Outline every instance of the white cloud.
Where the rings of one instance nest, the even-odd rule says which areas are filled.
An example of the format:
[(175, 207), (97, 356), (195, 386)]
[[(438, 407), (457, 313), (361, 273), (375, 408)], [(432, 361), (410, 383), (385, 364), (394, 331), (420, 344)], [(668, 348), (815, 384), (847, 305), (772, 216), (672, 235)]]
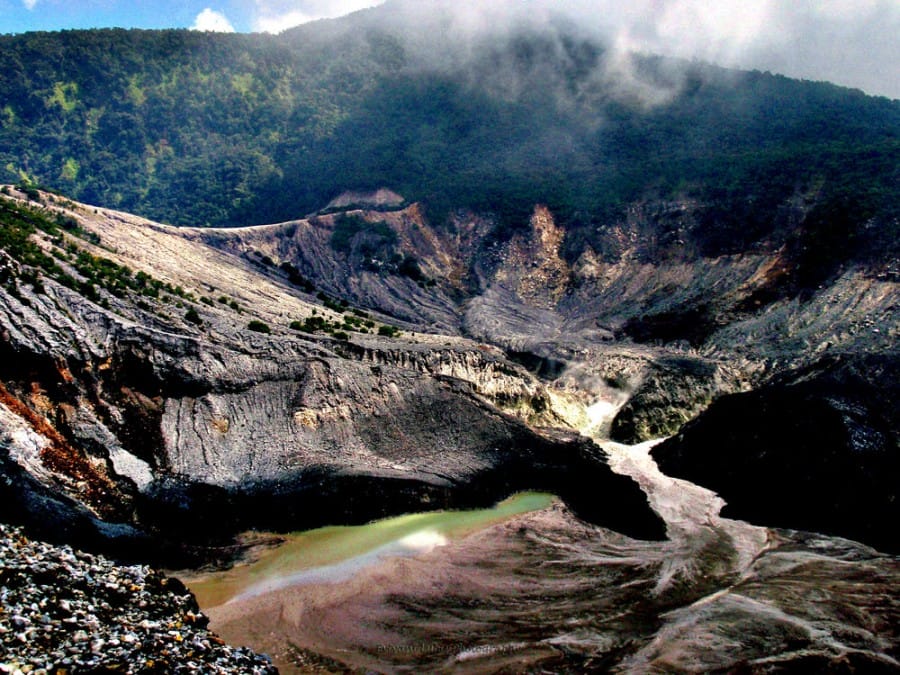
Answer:
[(190, 27), (194, 30), (210, 32), (234, 33), (235, 29), (223, 13), (215, 11), (210, 8), (205, 8), (196, 18), (194, 24)]
[(610, 0), (587, 1), (570, 0), (559, 3), (561, 9), (571, 5), (590, 5), (618, 19), (612, 33), (630, 38), (630, 46), (639, 50), (707, 60), (722, 65), (779, 72), (795, 77), (829, 81), (862, 88), (871, 93), (900, 97), (900, 3), (894, 0), (718, 0), (714, 4), (704, 0), (632, 0), (629, 15), (616, 10), (617, 3)]
[[(418, 43), (415, 52), (428, 63), (461, 58), (476, 38), (486, 39), (524, 24), (533, 27), (547, 26), (553, 16), (563, 16), (584, 32), (602, 37), (616, 49), (700, 59), (726, 66), (780, 72), (790, 76), (829, 81), (864, 88), (867, 92), (900, 97), (900, 2), (896, 0), (692, 0), (446, 0), (392, 0), (385, 10), (385, 22), (406, 21), (410, 40)], [(383, 4), (383, 0), (254, 0), (253, 30), (276, 33), (310, 21), (341, 16), (362, 9)]]
[(471, 36), (486, 38), (523, 23), (536, 28), (547, 25), (550, 16), (565, 16), (574, 27), (604, 39), (616, 49), (699, 59), (729, 67), (769, 70), (795, 77), (828, 81), (862, 88), (869, 93), (900, 97), (900, 4), (897, 0), (693, 0), (489, 0), (391, 0), (391, 12), (402, 15), (414, 26), (428, 25), (434, 28), (422, 46), (424, 54), (438, 52), (444, 42), (457, 54)]
[(34, 9), (37, 3), (37, 0), (23, 0), (23, 6), (30, 11)]
[(383, 4), (383, 0), (256, 0), (257, 16), (254, 25), (254, 29), (261, 32), (278, 33), (290, 28), (315, 20), (339, 17), (360, 10)]
[(263, 15), (258, 18), (255, 23), (255, 30), (267, 33), (278, 33), (295, 26), (303, 24), (321, 17), (316, 17), (305, 13), (301, 11), (291, 11), (281, 14)]

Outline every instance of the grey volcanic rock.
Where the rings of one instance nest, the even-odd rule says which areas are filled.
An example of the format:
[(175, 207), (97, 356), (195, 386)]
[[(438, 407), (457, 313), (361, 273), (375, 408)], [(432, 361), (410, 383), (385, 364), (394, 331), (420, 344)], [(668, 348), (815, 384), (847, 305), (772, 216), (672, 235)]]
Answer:
[[(426, 480), (459, 481), (493, 465), (483, 448), (502, 442), (503, 429), (512, 423), (480, 403), (475, 396), (501, 404), (530, 406), (535, 413), (548, 404), (542, 386), (504, 360), (480, 352), (360, 342), (340, 346), (340, 352), (355, 358), (313, 357), (273, 344), (270, 349), (278, 354), (278, 373), (266, 372), (273, 362), (262, 359), (238, 381), (239, 359), (226, 376), (210, 379), (207, 391), (167, 400), (161, 419), (167, 466), (174, 474), (225, 487), (252, 480), (265, 481), (310, 466)], [(473, 426), (481, 432), (473, 438), (463, 432)], [(189, 358), (179, 359), (179, 368), (188, 368)]]
[[(0, 296), (0, 325), (5, 337), (0, 372), (8, 390), (7, 411), (40, 438), (11, 452), (11, 459), (46, 489), (81, 504), (99, 521), (189, 532), (221, 503), (229, 514), (266, 512), (246, 501), (271, 496), (279, 505), (302, 493), (302, 509), (316, 509), (307, 496), (318, 493), (345, 519), (355, 520), (422, 506), (482, 503), (502, 496), (498, 490), (557, 485), (572, 458), (586, 455), (578, 440), (523, 425), (608, 429), (604, 411), (620, 408), (610, 427), (613, 437), (630, 442), (673, 433), (723, 395), (758, 387), (785, 371), (845, 351), (889, 354), (898, 334), (895, 278), (872, 261), (838, 270), (821, 288), (795, 293), (782, 279), (799, 254), (788, 249), (703, 257), (698, 250), (671, 249), (648, 235), (656, 227), (697, 229), (697, 203), (644, 206), (603, 231), (608, 246), (573, 251), (547, 208), (536, 207), (527, 227), (504, 242), (490, 241), (491, 222), (470, 214), (456, 214), (453, 228), (432, 228), (417, 204), (391, 212), (353, 211), (358, 240), (336, 246), (334, 235), (340, 213), (269, 226), (223, 230), (177, 230), (123, 214), (51, 202), (47, 210), (59, 209), (100, 238), (103, 248), (80, 243), (94, 254), (151, 274), (163, 292), (152, 300), (101, 292), (100, 305), (48, 279), (43, 294), (22, 286), (19, 297)], [(376, 322), (400, 322), (406, 333), (400, 340), (356, 333), (347, 341), (298, 333), (287, 326), (316, 317), (336, 323), (345, 320), (335, 303), (318, 305), (311, 288), (365, 305)], [(334, 506), (349, 484), (364, 495), (351, 509)], [(368, 229), (385, 233), (385, 250), (362, 247)], [(233, 514), (211, 537), (249, 522)], [(391, 499), (378, 500), (378, 481), (394, 486)], [(251, 319), (265, 324), (269, 334), (247, 330)], [(498, 476), (508, 476), (493, 493), (486, 486)], [(303, 516), (300, 506), (284, 510), (291, 517)], [(515, 363), (490, 344), (507, 349)], [(647, 510), (639, 498), (634, 513)]]
[[(288, 330), (288, 322), (312, 316), (338, 317), (276, 274), (260, 273), (251, 262), (211, 248), (175, 230), (118, 214), (73, 212), (97, 232), (105, 247), (91, 250), (160, 280), (160, 298), (102, 292), (96, 303), (48, 278), (40, 294), (25, 286), (17, 296), (0, 290), (2, 414), (8, 483), (19, 486), (7, 493), (11, 501), (27, 492), (55, 524), (83, 532), (83, 541), (91, 545), (112, 524), (124, 545), (150, 531), (161, 541), (219, 543), (244, 527), (290, 528), (364, 520), (417, 509), (491, 503), (520, 488), (554, 489), (584, 515), (638, 536), (661, 537), (663, 529), (636, 485), (611, 473), (599, 451), (575, 434), (531, 431), (520, 419), (558, 426), (547, 387), (496, 349), (456, 337), (414, 334), (394, 339), (356, 333), (349, 342)], [(247, 330), (251, 319), (271, 325), (269, 334)], [(21, 521), (35, 526), (37, 519), (16, 509)], [(185, 319), (188, 306), (200, 322)]]
[(785, 375), (776, 382), (752, 392), (723, 397), (698, 419), (686, 425), (678, 435), (652, 451), (662, 469), (670, 475), (682, 477), (715, 490), (728, 502), (724, 514), (768, 525), (823, 532), (862, 541), (879, 549), (896, 553), (900, 550), (895, 532), (885, 524), (900, 520), (897, 477), (900, 473), (900, 417), (897, 412), (898, 358), (868, 356), (825, 361), (815, 367)]
[[(392, 256), (414, 261), (422, 275), (418, 283), (387, 265), (333, 249), (332, 238), (338, 216), (334, 214), (279, 225), (229, 230), (192, 230), (187, 236), (254, 261), (263, 255), (276, 263), (289, 262), (321, 289), (424, 330), (466, 335), (511, 351), (540, 353), (582, 367), (586, 355), (602, 344), (627, 356), (635, 344), (645, 347), (650, 361), (627, 391), (635, 396), (623, 409), (613, 432), (619, 440), (634, 441), (670, 434), (720, 396), (756, 387), (783, 370), (808, 364), (829, 354), (889, 351), (900, 335), (896, 313), (897, 275), (890, 248), (877, 244), (891, 223), (872, 222), (845, 263), (811, 276), (803, 242), (810, 239), (805, 223), (812, 197), (806, 196), (786, 205), (770, 240), (740, 253), (710, 242), (717, 236), (708, 220), (711, 206), (691, 200), (634, 203), (622, 217), (600, 224), (593, 247), (569, 235), (546, 208), (537, 205), (530, 220), (503, 242), (491, 236), (493, 221), (470, 213), (456, 213), (448, 227), (433, 227), (418, 204), (391, 213), (355, 210), (348, 215), (393, 232)], [(703, 363), (715, 364), (715, 372), (699, 374)]]
[(334, 199), (327, 205), (325, 210), (344, 210), (355, 207), (386, 208), (390, 209), (399, 207), (405, 204), (406, 200), (400, 195), (386, 188), (382, 188), (373, 192), (357, 192), (351, 191), (345, 192)]
[(231, 648), (208, 629), (208, 618), (200, 612), (195, 599), (177, 579), (169, 578), (145, 566), (120, 567), (103, 558), (76, 551), (67, 546), (59, 548), (27, 539), (20, 530), (0, 524), (0, 575), (3, 611), (0, 615), (0, 669), (4, 672), (112, 672), (133, 673), (154, 672), (259, 675), (277, 673), (269, 660), (245, 648)]
[(676, 432), (686, 423), (705, 410), (713, 400), (724, 394), (739, 391), (744, 384), (739, 368), (721, 361), (692, 356), (662, 355), (648, 360), (646, 368), (634, 384), (631, 395), (616, 416), (611, 425), (610, 438), (628, 445), (671, 435)]
[[(441, 236), (426, 225), (416, 205), (399, 212), (374, 212), (350, 211), (350, 215), (374, 224), (383, 224), (395, 233), (398, 249), (376, 258), (336, 250), (331, 243), (337, 215), (324, 215), (277, 225), (226, 229), (185, 229), (181, 231), (187, 238), (242, 257), (255, 267), (257, 272), (272, 273), (275, 268), (260, 262), (268, 259), (277, 266), (287, 262), (294, 266), (321, 291), (350, 300), (356, 306), (376, 311), (400, 321), (444, 332), (454, 332), (459, 322), (459, 311), (452, 296), (458, 293), (464, 271), (459, 262), (460, 243)], [(396, 265), (391, 273), (386, 273), (387, 259), (402, 252), (412, 255), (423, 278), (440, 278), (449, 276), (448, 283), (437, 286), (426, 286), (419, 280), (397, 273)]]

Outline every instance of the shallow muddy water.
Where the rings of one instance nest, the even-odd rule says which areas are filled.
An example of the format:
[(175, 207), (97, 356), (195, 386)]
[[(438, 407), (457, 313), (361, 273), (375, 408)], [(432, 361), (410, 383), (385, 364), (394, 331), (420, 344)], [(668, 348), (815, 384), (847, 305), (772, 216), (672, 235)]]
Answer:
[(222, 638), (270, 654), (284, 674), (365, 669), (375, 672), (491, 673), (496, 672), (707, 672), (749, 667), (751, 673), (784, 667), (829, 672), (848, 664), (860, 672), (899, 672), (898, 637), (900, 558), (884, 555), (854, 542), (818, 535), (765, 528), (719, 516), (724, 502), (710, 490), (662, 474), (651, 454), (653, 442), (631, 447), (609, 442), (601, 434), (617, 404), (600, 402), (588, 409), (585, 432), (593, 435), (614, 472), (631, 477), (644, 490), (650, 505), (666, 523), (666, 541), (638, 541), (580, 520), (558, 499), (543, 493), (520, 493), (487, 510), (412, 514), (359, 527), (331, 527), (287, 536), (283, 545), (263, 552), (255, 562), (213, 575), (183, 575)]
[(335, 526), (284, 535), (284, 543), (264, 551), (251, 563), (238, 565), (229, 570), (201, 575), (178, 574), (195, 594), (201, 607), (205, 610), (230, 602), (301, 584), (339, 582), (347, 579), (364, 567), (392, 557), (402, 557), (424, 553), (516, 515), (547, 508), (556, 498), (548, 493), (528, 492), (514, 495), (491, 508), (466, 511), (440, 511), (408, 515), (377, 521), (361, 526)]

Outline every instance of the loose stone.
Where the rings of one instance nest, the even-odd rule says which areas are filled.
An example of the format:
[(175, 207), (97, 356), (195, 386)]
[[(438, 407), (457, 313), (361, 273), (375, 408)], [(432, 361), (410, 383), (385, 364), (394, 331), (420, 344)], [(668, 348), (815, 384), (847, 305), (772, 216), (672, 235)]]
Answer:
[(142, 673), (151, 669), (155, 672), (266, 675), (278, 672), (268, 659), (244, 648), (236, 649), (225, 644), (208, 630), (208, 619), (200, 611), (193, 596), (179, 583), (174, 583), (155, 570), (140, 566), (119, 567), (103, 558), (28, 540), (19, 529), (0, 524), (0, 567), (3, 571), (3, 585), (0, 589), (0, 673), (12, 675), (41, 675), (84, 672)]

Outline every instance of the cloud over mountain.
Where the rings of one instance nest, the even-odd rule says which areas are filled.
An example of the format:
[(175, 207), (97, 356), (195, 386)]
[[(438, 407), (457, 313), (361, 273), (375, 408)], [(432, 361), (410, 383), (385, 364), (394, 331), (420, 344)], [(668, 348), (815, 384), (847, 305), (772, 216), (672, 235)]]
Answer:
[(205, 8), (197, 17), (191, 28), (195, 30), (210, 32), (220, 32), (231, 33), (236, 31), (228, 19), (223, 13), (215, 11), (210, 8)]
[(539, 27), (560, 20), (605, 41), (622, 52), (635, 51), (709, 61), (723, 66), (772, 71), (805, 79), (830, 81), (863, 89), (868, 93), (900, 98), (900, 4), (892, 0), (829, 0), (825, 2), (770, 0), (749, 3), (738, 0), (722, 0), (714, 4), (699, 0), (634, 0), (626, 4), (609, 0), (497, 0), (488, 4), (467, 0), (423, 2), (414, 0), (394, 0), (388, 4), (394, 12), (403, 13), (412, 24), (434, 21), (436, 16), (443, 17), (446, 34), (434, 36), (439, 41), (452, 35), (454, 40), (508, 31), (522, 26)]
[(316, 20), (342, 16), (349, 13), (381, 4), (380, 0), (255, 0), (255, 12), (254, 29), (261, 32), (278, 33), (289, 28)]

